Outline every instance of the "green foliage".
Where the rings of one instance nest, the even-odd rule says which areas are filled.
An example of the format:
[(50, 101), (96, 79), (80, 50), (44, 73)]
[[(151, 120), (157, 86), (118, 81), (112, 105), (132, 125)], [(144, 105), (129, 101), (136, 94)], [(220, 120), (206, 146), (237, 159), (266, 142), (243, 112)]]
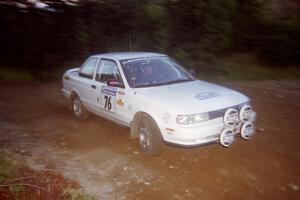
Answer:
[(95, 199), (91, 196), (83, 192), (82, 189), (67, 188), (64, 190), (64, 194), (69, 195), (71, 200), (92, 200)]
[(6, 67), (0, 67), (0, 80), (33, 80), (33, 77), (31, 73), (30, 74), (28, 70), (23, 70)]
[(225, 57), (217, 59), (214, 64), (210, 64), (204, 63), (202, 68), (198, 69), (198, 78), (206, 80), (221, 80), (225, 79), (230, 80), (277, 80), (296, 79), (300, 79), (300, 69), (295, 66), (275, 67), (271, 67), (258, 62), (255, 58), (248, 55), (236, 55), (228, 58)]
[(12, 170), (12, 166), (8, 163), (5, 161), (0, 157), (0, 162), (1, 160), (0, 165), (0, 183), (4, 181), (11, 171)]
[(227, 64), (222, 66), (223, 71), (224, 75), (225, 78), (231, 80), (279, 80), (292, 79), (300, 79), (300, 69), (295, 67), (281, 68), (280, 67), (272, 68), (265, 67), (259, 66), (253, 64), (243, 65), (235, 63), (229, 63)]
[[(70, 6), (61, 3), (55, 8), (60, 12), (48, 12), (32, 9), (22, 12), (17, 8), (0, 5), (0, 21), (2, 30), (0, 34), (0, 64), (12, 68), (26, 68), (33, 77), (45, 80), (53, 78), (53, 72), (59, 71), (69, 63), (82, 63), (88, 55), (111, 51), (130, 51), (129, 39), (133, 51), (154, 51), (166, 53), (195, 68), (202, 69), (198, 61), (213, 62), (219, 56), (229, 52), (242, 52), (259, 55), (260, 59), (277, 66), (290, 64), (299, 66), (300, 50), (299, 45), (300, 41), (299, 2), (290, 0), (285, 1), (281, 0), (277, 1), (271, 0), (264, 1), (258, 0), (209, 0), (205, 1), (193, 0), (127, 0), (91, 1), (80, 1), (78, 6)], [(0, 69), (0, 79), (31, 79), (30, 75), (15, 75)]]
[(7, 149), (0, 148), (0, 183), (5, 181), (7, 177), (14, 173), (14, 171), (24, 166), (23, 160), (19, 159), (16, 154)]
[(10, 192), (16, 197), (22, 192), (26, 189), (22, 186), (20, 185), (13, 185), (9, 187)]
[(245, 0), (241, 0), (238, 4), (238, 11), (236, 20), (234, 20), (234, 37), (236, 38), (234, 41), (234, 50), (236, 51), (253, 52), (258, 54), (261, 59), (277, 66), (289, 64), (300, 64), (300, 49), (298, 44), (300, 41), (300, 21), (298, 9), (300, 4), (290, 0), (284, 1), (278, 0), (280, 1), (268, 0), (267, 1), (253, 0), (249, 1)]

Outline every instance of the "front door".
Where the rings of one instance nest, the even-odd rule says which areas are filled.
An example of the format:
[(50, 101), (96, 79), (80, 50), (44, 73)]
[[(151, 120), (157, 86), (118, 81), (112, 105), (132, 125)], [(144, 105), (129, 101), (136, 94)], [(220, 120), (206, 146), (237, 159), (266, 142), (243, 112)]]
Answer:
[[(93, 105), (95, 106), (96, 113), (102, 116), (118, 122), (124, 123), (124, 118), (119, 108), (122, 103), (120, 96), (124, 93), (124, 86), (117, 64), (115, 61), (107, 59), (101, 59), (96, 73), (95, 81), (96, 89), (94, 95), (93, 93), (94, 102), (97, 102)], [(121, 84), (115, 87), (108, 86), (107, 82), (112, 80), (113, 80)]]

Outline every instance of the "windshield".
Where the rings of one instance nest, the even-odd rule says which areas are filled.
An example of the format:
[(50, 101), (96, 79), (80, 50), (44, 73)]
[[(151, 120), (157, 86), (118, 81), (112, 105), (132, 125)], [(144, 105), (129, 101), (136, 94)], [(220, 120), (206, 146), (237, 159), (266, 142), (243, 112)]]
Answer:
[(191, 81), (195, 79), (182, 67), (171, 59), (167, 57), (147, 57), (149, 58), (128, 59), (120, 61), (125, 75), (127, 80), (129, 84), (132, 88), (157, 86), (183, 82)]

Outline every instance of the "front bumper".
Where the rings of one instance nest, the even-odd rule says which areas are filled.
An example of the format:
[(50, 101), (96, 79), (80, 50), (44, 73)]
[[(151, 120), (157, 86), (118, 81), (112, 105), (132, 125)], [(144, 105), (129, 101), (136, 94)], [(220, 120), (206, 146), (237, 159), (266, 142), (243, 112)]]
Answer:
[[(242, 122), (234, 126), (230, 127), (226, 126), (223, 121), (223, 117), (218, 117), (220, 118), (213, 119), (206, 122), (200, 123), (196, 125), (184, 126), (179, 126), (168, 128), (165, 127), (163, 131), (162, 130), (164, 140), (165, 142), (185, 147), (190, 147), (199, 146), (212, 143), (219, 143), (221, 134), (224, 129), (229, 129), (233, 131), (234, 136), (240, 136), (240, 132), (243, 125)], [(257, 113), (253, 112), (252, 122), (254, 122), (256, 118), (256, 114)], [(174, 131), (168, 131), (172, 129)]]

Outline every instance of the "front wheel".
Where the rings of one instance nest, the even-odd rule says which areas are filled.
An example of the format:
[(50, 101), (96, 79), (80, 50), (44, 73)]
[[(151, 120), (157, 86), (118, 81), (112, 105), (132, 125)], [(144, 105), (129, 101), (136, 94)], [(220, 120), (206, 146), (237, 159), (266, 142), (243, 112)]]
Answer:
[(145, 154), (149, 156), (153, 156), (159, 154), (161, 151), (163, 143), (163, 140), (159, 129), (157, 125), (153, 119), (149, 116), (145, 114), (140, 122), (138, 129), (139, 137), (139, 142), (141, 147)]
[(86, 110), (81, 101), (79, 97), (77, 96), (76, 95), (73, 99), (72, 104), (72, 108), (75, 118), (79, 120), (84, 120), (88, 119), (89, 115), (88, 111)]

